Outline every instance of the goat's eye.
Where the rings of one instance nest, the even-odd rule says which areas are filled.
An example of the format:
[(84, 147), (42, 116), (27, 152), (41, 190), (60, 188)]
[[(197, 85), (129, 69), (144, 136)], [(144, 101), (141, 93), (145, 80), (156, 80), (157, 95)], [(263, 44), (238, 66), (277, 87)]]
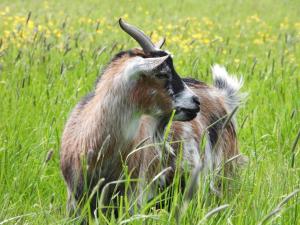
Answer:
[(156, 77), (159, 79), (167, 79), (168, 78), (168, 74), (164, 73), (158, 73), (160, 74), (156, 74)]

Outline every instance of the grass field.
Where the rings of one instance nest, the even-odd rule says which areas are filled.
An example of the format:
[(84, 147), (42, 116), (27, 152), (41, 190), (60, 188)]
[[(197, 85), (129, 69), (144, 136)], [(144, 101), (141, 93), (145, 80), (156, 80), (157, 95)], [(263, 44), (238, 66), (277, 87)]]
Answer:
[[(59, 153), (62, 130), (71, 109), (93, 86), (98, 74), (113, 55), (122, 49), (127, 49), (137, 45), (118, 28), (117, 19), (121, 17), (145, 30), (154, 41), (165, 35), (167, 39), (166, 48), (174, 55), (174, 63), (177, 70), (183, 77), (190, 76), (211, 83), (210, 66), (215, 63), (224, 64), (231, 73), (244, 76), (244, 90), (250, 93), (247, 102), (238, 115), (239, 126), (238, 135), (241, 151), (250, 158), (250, 162), (235, 181), (235, 188), (227, 191), (220, 200), (210, 195), (204, 190), (200, 191), (187, 206), (180, 219), (179, 224), (265, 224), (300, 224), (300, 193), (287, 196), (300, 188), (300, 145), (295, 145), (300, 128), (300, 0), (285, 1), (273, 0), (255, 1), (249, 0), (189, 1), (99, 1), (95, 0), (81, 1), (76, 0), (50, 1), (11, 1), (1, 0), (0, 5), (0, 224), (63, 224), (74, 223), (66, 215), (66, 190), (59, 168)], [(177, 214), (176, 205), (182, 205), (181, 196), (176, 196), (171, 211), (163, 210), (150, 212), (130, 217), (127, 213), (118, 219), (107, 218), (111, 224), (125, 223), (140, 224), (174, 224)], [(227, 207), (205, 220), (211, 210), (228, 203)], [(53, 151), (52, 159), (45, 161), (49, 151)], [(105, 218), (101, 217), (99, 222), (104, 224)]]

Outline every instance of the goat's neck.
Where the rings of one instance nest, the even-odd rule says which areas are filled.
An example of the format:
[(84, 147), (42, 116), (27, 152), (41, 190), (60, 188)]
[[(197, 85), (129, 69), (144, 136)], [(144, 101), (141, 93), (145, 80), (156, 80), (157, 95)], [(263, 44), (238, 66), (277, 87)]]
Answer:
[[(122, 151), (122, 155), (126, 155), (132, 150), (134, 139), (138, 130), (140, 121), (142, 114), (138, 109), (140, 108), (132, 102), (130, 94), (135, 87), (134, 81), (130, 81), (104, 78), (98, 84), (95, 91), (95, 96), (82, 113), (85, 114), (85, 118), (89, 118), (85, 123), (84, 129), (82, 129), (82, 134), (86, 136), (90, 141), (88, 148), (100, 149), (105, 139), (110, 135), (110, 141), (109, 148), (116, 153)], [(157, 119), (153, 118), (151, 128), (147, 133), (152, 138), (152, 142), (157, 143), (163, 141), (164, 131), (167, 119)]]
[(105, 139), (110, 135), (110, 141), (109, 148), (116, 152), (130, 147), (133, 138), (137, 130), (139, 121), (141, 115), (138, 110), (138, 109), (130, 100), (130, 92), (132, 88), (132, 85), (127, 83), (117, 82), (112, 79), (110, 80), (102, 80), (97, 86), (94, 97), (85, 108), (82, 113), (85, 114), (85, 118), (89, 118), (85, 123), (85, 125), (82, 131), (87, 138), (90, 139), (89, 148), (100, 149)]

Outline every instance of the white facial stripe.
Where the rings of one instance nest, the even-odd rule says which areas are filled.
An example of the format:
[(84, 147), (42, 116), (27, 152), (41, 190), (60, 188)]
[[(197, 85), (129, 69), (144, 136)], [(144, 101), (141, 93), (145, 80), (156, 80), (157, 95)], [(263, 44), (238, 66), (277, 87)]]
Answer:
[(178, 94), (175, 98), (175, 101), (174, 106), (177, 107), (189, 109), (195, 109), (196, 107), (194, 100), (193, 102), (193, 97), (196, 96), (185, 84), (184, 90)]

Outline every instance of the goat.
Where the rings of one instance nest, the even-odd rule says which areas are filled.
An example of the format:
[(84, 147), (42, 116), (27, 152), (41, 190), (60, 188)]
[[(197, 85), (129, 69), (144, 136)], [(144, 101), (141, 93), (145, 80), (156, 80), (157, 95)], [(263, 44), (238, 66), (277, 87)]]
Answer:
[[(154, 177), (161, 168), (172, 167), (166, 178), (166, 184), (172, 181), (176, 167), (175, 163), (179, 150), (178, 144), (170, 143), (165, 155), (158, 146), (150, 146), (145, 150), (132, 152), (133, 148), (141, 143), (156, 143), (163, 140), (165, 127), (174, 110), (173, 123), (171, 129), (173, 140), (183, 141), (183, 160), (193, 168), (198, 165), (203, 165), (204, 169), (212, 170), (220, 165), (221, 161), (239, 154), (236, 137), (236, 130), (233, 119), (221, 133), (222, 123), (222, 118), (232, 111), (235, 106), (239, 104), (240, 100), (238, 93), (241, 83), (229, 76), (224, 68), (217, 66), (213, 67), (215, 85), (211, 87), (199, 81), (188, 79), (181, 79), (175, 70), (172, 58), (168, 52), (161, 50), (162, 42), (155, 46), (145, 34), (137, 28), (120, 19), (119, 23), (121, 28), (138, 42), (142, 49), (133, 49), (118, 53), (111, 61), (103, 72), (96, 84), (95, 90), (77, 104), (70, 115), (63, 132), (60, 156), (62, 174), (67, 185), (68, 195), (68, 212), (74, 211), (95, 188), (101, 193), (106, 184), (110, 184), (119, 179), (125, 162), (132, 177), (148, 180)], [(199, 151), (199, 142), (205, 134), (208, 140), (203, 155)], [(105, 205), (109, 203), (115, 188), (109, 188), (107, 195), (104, 200)], [(97, 209), (97, 200), (94, 196), (91, 201), (91, 210)], [(87, 167), (86, 172), (82, 162), (83, 157), (87, 159)], [(162, 158), (168, 158), (162, 166), (160, 162)], [(85, 187), (89, 187), (89, 192), (85, 194)], [(106, 179), (100, 185), (99, 181), (102, 178)], [(206, 135), (204, 130), (209, 130)]]

